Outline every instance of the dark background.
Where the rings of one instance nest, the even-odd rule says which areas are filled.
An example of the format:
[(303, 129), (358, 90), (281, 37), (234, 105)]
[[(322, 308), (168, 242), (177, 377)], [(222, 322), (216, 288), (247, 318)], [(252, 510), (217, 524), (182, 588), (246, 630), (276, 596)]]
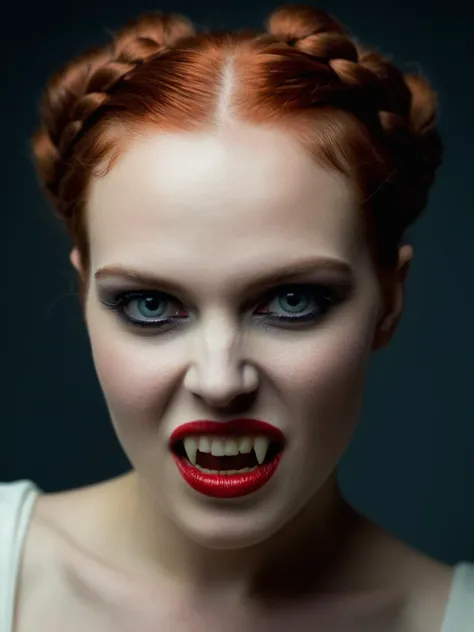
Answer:
[[(362, 41), (392, 55), (397, 65), (421, 68), (440, 94), (440, 126), (447, 152), (426, 213), (408, 235), (416, 253), (408, 284), (404, 317), (390, 348), (374, 355), (360, 425), (339, 469), (344, 494), (358, 509), (416, 547), (449, 563), (474, 559), (474, 405), (471, 398), (474, 388), (473, 210), (473, 45), (474, 7), (458, 2), (368, 1), (338, 0), (316, 4), (342, 21)], [(159, 4), (105, 0), (56, 4), (51, 0), (35, 4), (13, 3), (4, 15), (2, 68), (1, 167), (3, 177), (2, 252), (5, 256), (2, 297), (3, 347), (2, 359), (3, 411), (0, 434), (0, 480), (33, 479), (45, 491), (58, 491), (97, 482), (130, 469), (112, 428), (96, 377), (76, 294), (75, 276), (68, 260), (70, 244), (41, 196), (30, 159), (29, 138), (37, 123), (37, 105), (45, 80), (61, 64), (90, 45), (107, 40), (107, 34), (142, 12), (155, 9), (185, 13), (199, 27), (223, 28), (260, 27), (277, 2), (170, 1)]]

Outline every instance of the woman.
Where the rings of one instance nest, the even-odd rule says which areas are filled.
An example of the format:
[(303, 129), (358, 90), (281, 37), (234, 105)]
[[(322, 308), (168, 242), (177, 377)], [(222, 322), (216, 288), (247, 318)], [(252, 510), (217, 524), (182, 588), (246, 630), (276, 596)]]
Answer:
[(436, 96), (425, 78), (404, 75), (385, 58), (358, 45), (335, 19), (309, 6), (283, 6), (270, 15), (266, 33), (197, 33), (182, 15), (146, 14), (123, 29), (109, 46), (94, 49), (67, 65), (49, 83), (42, 106), (42, 125), (33, 142), (41, 180), (74, 241), (70, 261), (78, 273), (81, 301), (95, 365), (117, 436), (133, 467), (129, 473), (96, 485), (57, 494), (41, 494), (29, 481), (3, 487), (4, 522), (2, 543), (10, 537), (10, 557), (3, 565), (12, 586), (3, 601), (8, 613), (1, 632), (68, 630), (121, 631), (280, 630), (364, 632), (461, 632), (474, 629), (474, 568), (466, 563), (452, 568), (415, 551), (357, 512), (341, 495), (335, 471), (356, 427), (370, 355), (390, 342), (402, 314), (405, 281), (414, 250), (402, 242), (405, 229), (421, 215), (442, 156), (435, 124)]

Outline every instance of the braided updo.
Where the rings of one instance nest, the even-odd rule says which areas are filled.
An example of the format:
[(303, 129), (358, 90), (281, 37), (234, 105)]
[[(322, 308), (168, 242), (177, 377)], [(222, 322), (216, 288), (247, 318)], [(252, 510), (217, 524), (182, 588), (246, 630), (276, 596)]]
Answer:
[(266, 32), (246, 31), (197, 33), (188, 19), (177, 14), (148, 13), (124, 26), (108, 45), (92, 49), (64, 66), (49, 81), (41, 105), (41, 127), (33, 137), (33, 149), (41, 182), (80, 253), (84, 272), (80, 293), (86, 292), (89, 258), (86, 213), (88, 184), (92, 176), (105, 175), (132, 138), (151, 128), (175, 132), (208, 130), (234, 122), (280, 127), (295, 135), (316, 160), (347, 175), (359, 194), (361, 212), (376, 266), (383, 271), (394, 265), (404, 230), (417, 219), (425, 207), (442, 155), (442, 145), (435, 126), (436, 94), (421, 75), (404, 75), (385, 57), (358, 44), (343, 26), (327, 14), (310, 6), (286, 5), (275, 10), (268, 19)]

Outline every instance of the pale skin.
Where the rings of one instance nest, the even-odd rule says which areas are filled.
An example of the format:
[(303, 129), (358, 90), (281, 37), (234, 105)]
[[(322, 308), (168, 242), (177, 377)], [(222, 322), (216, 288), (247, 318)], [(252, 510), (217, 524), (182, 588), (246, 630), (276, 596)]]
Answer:
[[(117, 436), (132, 465), (131, 473), (81, 491), (40, 497), (35, 515), (67, 537), (73, 573), (98, 601), (93, 610), (119, 612), (120, 630), (159, 630), (166, 620), (181, 631), (207, 629), (289, 629), (314, 630), (318, 624), (351, 632), (358, 630), (439, 630), (451, 576), (448, 568), (413, 551), (351, 509), (340, 496), (335, 470), (355, 430), (364, 391), (367, 367), (373, 352), (389, 344), (402, 315), (406, 277), (413, 254), (412, 246), (402, 246), (387, 300), (382, 301), (378, 280), (359, 224), (354, 193), (342, 176), (315, 163), (292, 138), (279, 131), (234, 126), (217, 133), (163, 135), (153, 131), (133, 143), (105, 177), (93, 180), (88, 203), (91, 264), (85, 314), (95, 366)], [(196, 419), (226, 420), (238, 416), (256, 417), (274, 424), (289, 440), (278, 471), (263, 489), (242, 499), (225, 502), (204, 497), (187, 486), (178, 473), (166, 443), (172, 431), (182, 423)], [(257, 308), (270, 288), (251, 289), (252, 283), (266, 275), (312, 258), (316, 267), (285, 283), (352, 286), (338, 305), (312, 324), (258, 326)], [(161, 291), (166, 297), (166, 317), (179, 313), (183, 319), (175, 328), (142, 330), (127, 324), (100, 303), (117, 291)], [(113, 265), (164, 279), (168, 284), (145, 285), (98, 271)], [(320, 267), (322, 257), (346, 263), (351, 273)], [(153, 320), (134, 301), (126, 311), (138, 320)], [(277, 293), (264, 303), (269, 312), (282, 312)], [(74, 248), (69, 259), (80, 274), (80, 255)], [(234, 412), (235, 401), (244, 401), (244, 409)], [(293, 605), (304, 595), (304, 606)], [(329, 602), (326, 592), (337, 596)]]

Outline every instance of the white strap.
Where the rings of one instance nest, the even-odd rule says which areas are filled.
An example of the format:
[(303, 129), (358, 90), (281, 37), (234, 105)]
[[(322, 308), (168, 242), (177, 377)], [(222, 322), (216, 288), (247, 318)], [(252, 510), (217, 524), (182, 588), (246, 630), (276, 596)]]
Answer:
[(474, 632), (474, 563), (460, 562), (455, 567), (451, 590), (446, 609), (441, 632)]

